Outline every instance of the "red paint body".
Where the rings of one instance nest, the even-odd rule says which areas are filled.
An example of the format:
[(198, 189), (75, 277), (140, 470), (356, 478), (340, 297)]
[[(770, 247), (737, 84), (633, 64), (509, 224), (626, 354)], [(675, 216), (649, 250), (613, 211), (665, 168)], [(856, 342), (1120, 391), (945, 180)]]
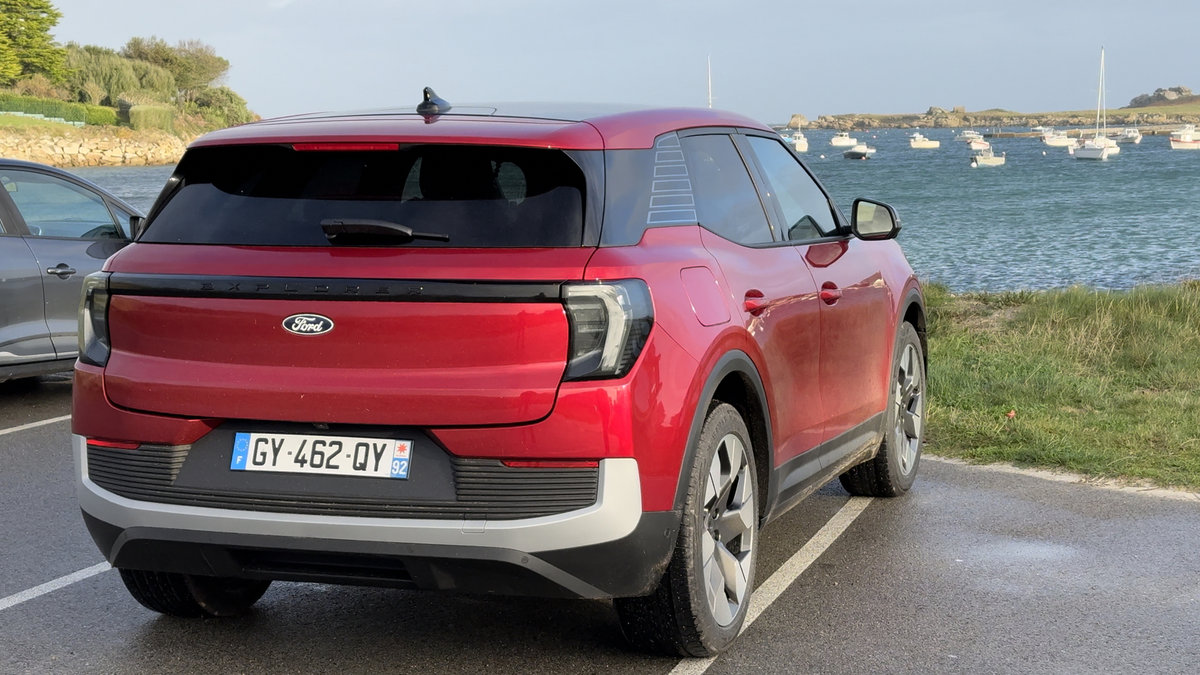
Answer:
[[(706, 410), (701, 395), (715, 363), (732, 350), (748, 354), (761, 377), (772, 427), (774, 466), (793, 459), (884, 410), (894, 334), (915, 278), (895, 241), (866, 242), (851, 238), (805, 246), (743, 248), (693, 224), (647, 230), (637, 246), (540, 249), (317, 248), (133, 244), (108, 261), (107, 271), (138, 274), (530, 282), (644, 279), (653, 299), (654, 327), (633, 369), (621, 379), (565, 382), (569, 325), (561, 303), (409, 303), (113, 296), (109, 313), (112, 353), (106, 368), (77, 365), (73, 425), (76, 434), (125, 442), (178, 445), (192, 443), (226, 419), (416, 426), (424, 428), (455, 456), (523, 460), (590, 460), (634, 456), (641, 476), (644, 511), (673, 509), (692, 422)], [(656, 136), (672, 129), (721, 126), (767, 129), (740, 116), (704, 110), (670, 110), (598, 117), (579, 122), (494, 118), (388, 116), (286, 119), (214, 132), (192, 146), (251, 143), (465, 143), (593, 150), (652, 147)], [(285, 333), (280, 319), (299, 312), (323, 314), (336, 324), (328, 335), (307, 337)]]

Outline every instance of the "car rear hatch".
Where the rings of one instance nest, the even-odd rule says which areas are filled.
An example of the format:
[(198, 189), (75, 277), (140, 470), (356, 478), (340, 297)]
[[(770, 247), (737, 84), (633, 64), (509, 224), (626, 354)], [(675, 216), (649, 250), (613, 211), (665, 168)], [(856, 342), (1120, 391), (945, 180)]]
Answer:
[(561, 296), (562, 283), (579, 279), (592, 250), (588, 210), (589, 153), (513, 147), (313, 143), (202, 147), (190, 149), (158, 201), (138, 242), (110, 262), (108, 324), (111, 351), (104, 372), (106, 394), (114, 404), (134, 410), (196, 417), (417, 426), (497, 425), (529, 422), (549, 415), (568, 362), (570, 327)]

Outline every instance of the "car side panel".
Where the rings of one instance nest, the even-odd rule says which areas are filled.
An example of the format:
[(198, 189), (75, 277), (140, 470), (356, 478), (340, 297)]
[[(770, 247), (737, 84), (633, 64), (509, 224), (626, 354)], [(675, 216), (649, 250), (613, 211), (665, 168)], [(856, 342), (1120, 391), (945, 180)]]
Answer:
[(55, 353), (46, 319), (42, 276), (33, 253), (21, 237), (0, 234), (0, 317), (4, 317), (0, 324), (0, 369), (16, 364), (55, 359)]

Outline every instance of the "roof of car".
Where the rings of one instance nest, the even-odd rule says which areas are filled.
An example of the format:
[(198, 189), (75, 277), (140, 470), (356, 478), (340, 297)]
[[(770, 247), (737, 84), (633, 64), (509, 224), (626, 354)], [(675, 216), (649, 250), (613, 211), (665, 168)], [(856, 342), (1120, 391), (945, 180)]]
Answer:
[(514, 103), (510, 104), (454, 106), (449, 112), (436, 115), (421, 115), (413, 108), (310, 114), (271, 119), (210, 133), (193, 142), (192, 147), (216, 145), (262, 143), (335, 142), (461, 143), (545, 147), (572, 150), (625, 149), (651, 148), (657, 136), (673, 130), (704, 127), (737, 127), (771, 131), (768, 126), (739, 114), (703, 108), (653, 108), (615, 105)]

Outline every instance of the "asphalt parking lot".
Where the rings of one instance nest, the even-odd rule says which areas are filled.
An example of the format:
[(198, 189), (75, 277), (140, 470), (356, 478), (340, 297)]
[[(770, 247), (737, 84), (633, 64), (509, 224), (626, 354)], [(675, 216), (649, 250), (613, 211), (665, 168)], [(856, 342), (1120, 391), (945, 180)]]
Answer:
[[(933, 460), (925, 462), (913, 492), (899, 500), (853, 500), (836, 484), (825, 488), (764, 530), (753, 610), (761, 612), (732, 650), (711, 662), (644, 656), (624, 646), (610, 603), (470, 596), (305, 584), (275, 584), (249, 614), (230, 620), (182, 620), (158, 616), (134, 603), (114, 571), (106, 570), (83, 526), (75, 500), (69, 444), (70, 380), (64, 376), (0, 384), (0, 650), (0, 673), (340, 673), (648, 673), (1058, 673), (1200, 673), (1200, 499), (1114, 490)], [(90, 569), (78, 582), (67, 576)]]

